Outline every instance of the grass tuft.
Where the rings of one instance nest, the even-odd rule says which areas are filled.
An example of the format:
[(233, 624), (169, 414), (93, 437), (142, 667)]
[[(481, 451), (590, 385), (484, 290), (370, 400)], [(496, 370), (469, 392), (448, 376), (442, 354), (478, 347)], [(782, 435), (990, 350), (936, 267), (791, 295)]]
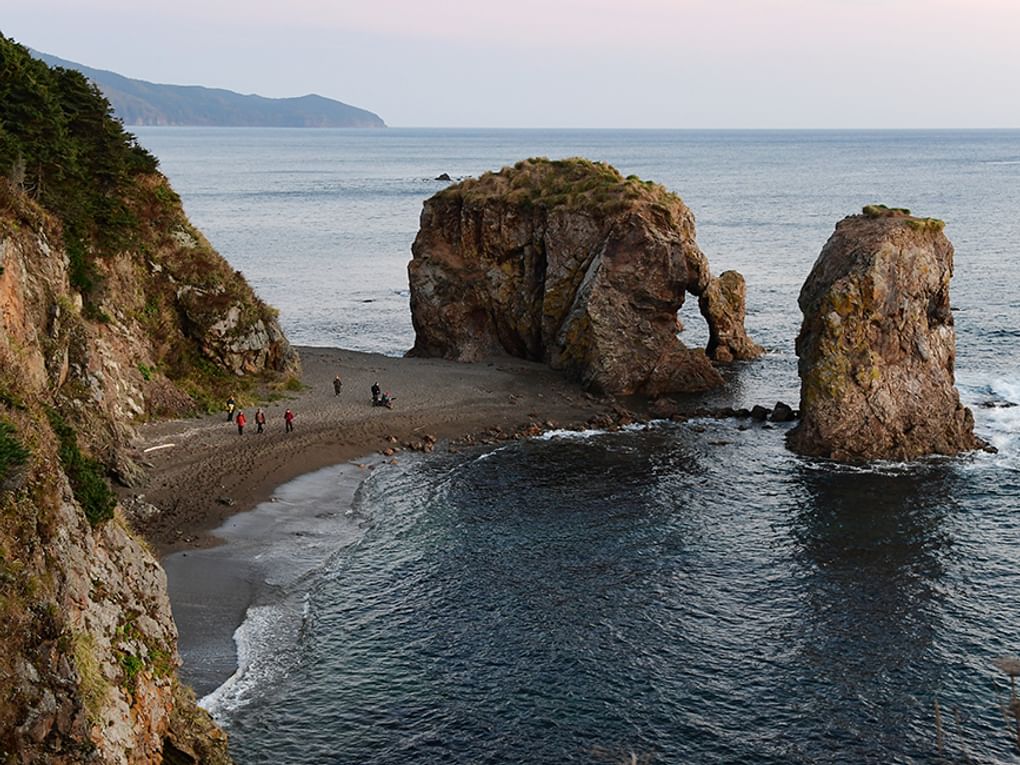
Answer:
[(15, 436), (16, 431), (13, 425), (0, 418), (0, 487), (2, 487), (10, 470), (24, 464), (29, 456), (29, 452)]
[(47, 413), (52, 427), (59, 441), (58, 455), (69, 479), (75, 499), (81, 506), (91, 525), (96, 527), (113, 517), (116, 498), (105, 477), (105, 471), (99, 462), (83, 454), (78, 447), (76, 431), (54, 410), (50, 409)]
[(892, 208), (882, 204), (870, 204), (863, 207), (862, 211), (865, 216), (871, 218), (898, 217), (907, 217), (911, 215), (911, 211), (906, 208)]

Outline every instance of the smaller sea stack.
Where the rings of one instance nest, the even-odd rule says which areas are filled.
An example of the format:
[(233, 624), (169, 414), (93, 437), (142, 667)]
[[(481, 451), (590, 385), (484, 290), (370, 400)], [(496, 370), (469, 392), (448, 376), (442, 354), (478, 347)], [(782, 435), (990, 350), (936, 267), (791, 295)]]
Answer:
[(907, 460), (931, 454), (951, 455), (983, 446), (973, 433), (973, 414), (962, 405), (954, 384), (955, 334), (949, 294), (954, 252), (939, 220), (911, 216), (908, 210), (872, 205), (840, 222), (824, 247), (800, 293), (799, 302), (804, 318), (796, 344), (801, 382), (801, 423), (788, 435), (788, 445), (799, 453), (844, 461)]

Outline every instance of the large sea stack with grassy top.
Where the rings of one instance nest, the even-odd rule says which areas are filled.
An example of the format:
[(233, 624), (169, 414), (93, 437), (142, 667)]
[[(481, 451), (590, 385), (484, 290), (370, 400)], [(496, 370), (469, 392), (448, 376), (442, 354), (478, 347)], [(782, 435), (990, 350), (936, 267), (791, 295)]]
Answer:
[[(703, 349), (689, 349), (679, 340), (677, 315), (688, 295), (722, 294), (696, 241), (694, 215), (679, 197), (655, 182), (624, 176), (611, 165), (579, 158), (552, 161), (537, 157), (448, 187), (425, 201), (409, 271), (411, 312), (416, 334), (413, 354), (474, 361), (501, 353), (544, 362), (571, 375), (593, 390), (619, 395), (641, 394), (648, 396), (706, 390), (723, 383)], [(743, 280), (735, 304), (717, 299), (700, 303), (713, 336), (716, 359), (751, 358), (762, 353), (743, 333)], [(741, 317), (720, 334), (723, 312)]]

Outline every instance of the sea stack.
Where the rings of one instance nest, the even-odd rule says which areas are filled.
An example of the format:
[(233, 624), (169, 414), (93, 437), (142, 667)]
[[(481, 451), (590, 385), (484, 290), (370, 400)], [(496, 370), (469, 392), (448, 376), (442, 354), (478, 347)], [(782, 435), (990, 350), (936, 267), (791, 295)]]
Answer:
[[(626, 178), (606, 164), (576, 158), (564, 160), (533, 159), (453, 185), (425, 202), (409, 268), (410, 298), (416, 342), (409, 354), (469, 361), (505, 354), (542, 362), (571, 374), (589, 389), (614, 395), (657, 395), (705, 390), (723, 382), (703, 350), (686, 348), (677, 337), (677, 314), (688, 292), (701, 297), (714, 282), (707, 260), (696, 244), (694, 216), (679, 197), (659, 185), (633, 176)], [(717, 292), (736, 295), (739, 307), (714, 299), (715, 312), (702, 308), (714, 337), (735, 338), (738, 334), (732, 328), (716, 331), (717, 316), (743, 316), (743, 279), (739, 289)], [(719, 359), (748, 358), (761, 353), (753, 343), (733, 341)]]
[(788, 445), (799, 453), (844, 461), (907, 460), (931, 454), (952, 455), (984, 445), (973, 433), (973, 414), (962, 405), (954, 384), (955, 336), (949, 289), (953, 266), (953, 247), (943, 232), (943, 221), (911, 216), (908, 210), (872, 205), (840, 222), (819, 256), (800, 293), (799, 302), (804, 318), (796, 344), (801, 382), (801, 422), (788, 436)]

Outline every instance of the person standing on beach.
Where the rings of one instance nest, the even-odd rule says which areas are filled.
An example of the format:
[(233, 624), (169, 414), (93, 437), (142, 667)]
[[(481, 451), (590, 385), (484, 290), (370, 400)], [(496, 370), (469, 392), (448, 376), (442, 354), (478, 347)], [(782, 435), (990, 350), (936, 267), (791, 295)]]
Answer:
[(236, 407), (236, 402), (233, 396), (231, 394), (226, 401), (227, 420), (228, 422), (233, 421), (234, 414)]
[(293, 421), (295, 416), (291, 409), (288, 408), (285, 412), (284, 416), (285, 422), (285, 432), (292, 432), (294, 428), (293, 425)]
[(342, 388), (342, 382), (341, 378), (338, 373), (333, 380), (333, 384), (335, 396), (339, 396)]
[(265, 414), (262, 408), (258, 408), (255, 415), (255, 422), (257, 426), (257, 433), (263, 433), (266, 420)]
[(373, 405), (377, 405), (381, 395), (381, 389), (377, 381), (372, 383), (371, 389), (372, 399)]
[(243, 435), (243, 430), (247, 420), (243, 411), (238, 411), (236, 418), (236, 423), (238, 430), (239, 435)]

